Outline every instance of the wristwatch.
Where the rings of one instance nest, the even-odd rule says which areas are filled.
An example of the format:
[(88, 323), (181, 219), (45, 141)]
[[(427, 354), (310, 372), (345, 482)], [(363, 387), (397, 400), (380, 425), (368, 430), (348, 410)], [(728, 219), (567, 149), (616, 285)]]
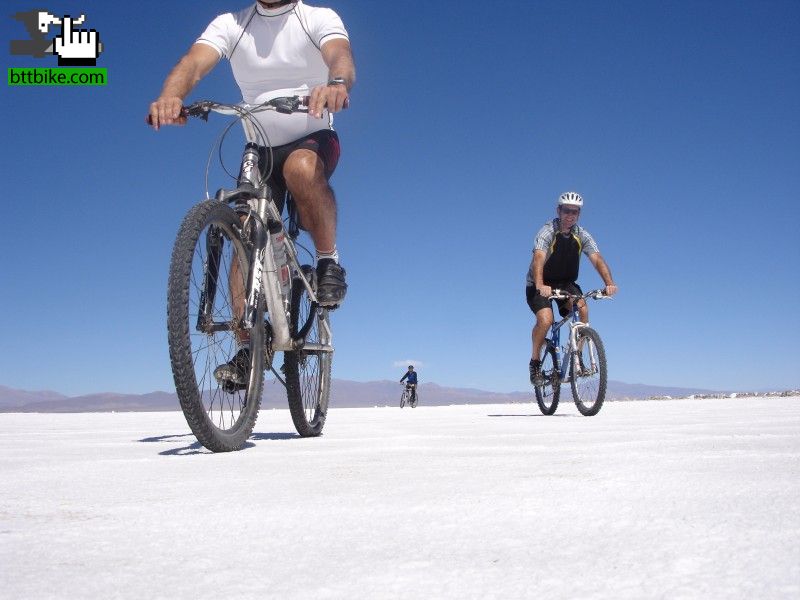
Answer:
[(330, 79), (327, 84), (328, 86), (335, 85), (345, 85), (346, 87), (346, 80), (342, 77), (336, 77), (331, 79)]

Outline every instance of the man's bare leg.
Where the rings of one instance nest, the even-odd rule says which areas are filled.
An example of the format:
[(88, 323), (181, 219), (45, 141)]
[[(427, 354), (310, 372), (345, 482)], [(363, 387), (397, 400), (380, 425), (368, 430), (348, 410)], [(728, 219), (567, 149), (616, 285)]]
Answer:
[(536, 323), (532, 330), (532, 356), (529, 369), (531, 383), (535, 385), (540, 384), (538, 380), (541, 375), (541, 364), (542, 354), (541, 352), (547, 332), (553, 322), (553, 313), (550, 307), (545, 307), (536, 312)]
[(289, 190), (295, 200), (301, 221), (310, 234), (318, 252), (325, 253), (333, 252), (336, 241), (336, 222), (337, 218), (335, 196), (325, 176), (323, 162), (315, 152), (307, 149), (298, 149), (291, 153), (284, 165), (283, 173)]
[(536, 323), (532, 330), (532, 360), (542, 360), (541, 351), (547, 333), (553, 322), (553, 312), (549, 307), (538, 310), (536, 314)]
[(321, 305), (333, 308), (340, 304), (346, 294), (345, 272), (338, 263), (338, 253), (336, 247), (336, 225), (337, 219), (335, 195), (325, 176), (324, 165), (320, 157), (313, 151), (301, 148), (291, 153), (284, 164), (283, 174), (288, 188), (296, 203), (301, 222), (312, 238), (319, 258), (317, 266), (318, 281), (317, 298)]

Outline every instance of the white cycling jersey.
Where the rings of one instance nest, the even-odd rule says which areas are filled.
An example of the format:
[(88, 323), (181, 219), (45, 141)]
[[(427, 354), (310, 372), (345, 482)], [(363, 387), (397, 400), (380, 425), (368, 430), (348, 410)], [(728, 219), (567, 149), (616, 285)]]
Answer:
[[(349, 39), (340, 17), (331, 9), (305, 5), (299, 0), (295, 3), (269, 10), (256, 3), (238, 12), (219, 15), (209, 25), (197, 41), (215, 48), (221, 56), (228, 59), (245, 104), (254, 105), (279, 96), (308, 95), (313, 87), (327, 83), (329, 74), (320, 50), (323, 44), (334, 39)], [(259, 122), (265, 127), (272, 145), (286, 144), (322, 129), (332, 128), (333, 118), (326, 110), (319, 120), (304, 113), (278, 114), (273, 111), (257, 112)]]

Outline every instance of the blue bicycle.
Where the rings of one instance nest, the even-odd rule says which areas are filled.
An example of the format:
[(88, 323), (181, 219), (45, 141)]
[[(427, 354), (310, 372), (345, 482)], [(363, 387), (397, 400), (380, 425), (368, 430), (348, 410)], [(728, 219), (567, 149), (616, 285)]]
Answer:
[[(580, 295), (573, 295), (555, 289), (549, 299), (571, 300), (571, 312), (560, 321), (552, 325), (549, 336), (545, 340), (545, 347), (541, 365), (541, 377), (535, 380), (534, 385), (537, 403), (543, 415), (551, 415), (556, 411), (560, 397), (561, 384), (570, 383), (573, 398), (580, 413), (585, 416), (597, 415), (605, 398), (607, 382), (607, 367), (605, 351), (601, 338), (597, 332), (579, 319), (579, 302), (590, 298), (598, 300), (610, 298), (600, 290), (596, 290)], [(568, 344), (562, 349), (560, 338), (561, 327), (568, 323), (570, 328)]]

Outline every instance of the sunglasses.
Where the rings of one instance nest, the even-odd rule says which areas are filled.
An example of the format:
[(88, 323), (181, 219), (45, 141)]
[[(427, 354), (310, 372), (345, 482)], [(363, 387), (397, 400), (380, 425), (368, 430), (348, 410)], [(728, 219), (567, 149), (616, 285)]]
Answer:
[(560, 210), (563, 214), (572, 215), (577, 215), (580, 213), (580, 209), (573, 209), (561, 207)]

